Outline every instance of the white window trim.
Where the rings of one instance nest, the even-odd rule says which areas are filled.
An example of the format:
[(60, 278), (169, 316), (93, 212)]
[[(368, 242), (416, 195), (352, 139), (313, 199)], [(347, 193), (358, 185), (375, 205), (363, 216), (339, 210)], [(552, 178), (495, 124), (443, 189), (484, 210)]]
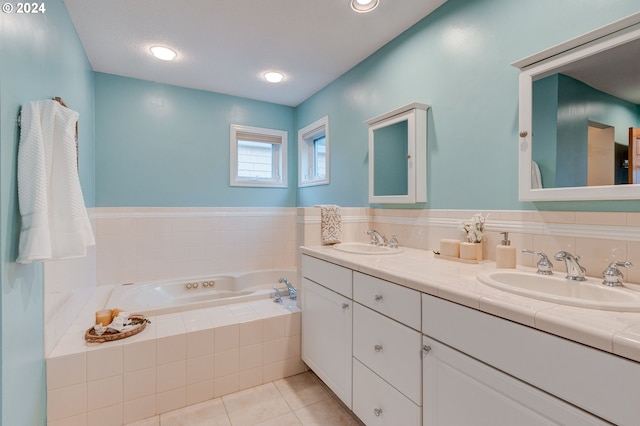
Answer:
[[(231, 124), (230, 129), (230, 186), (259, 187), (269, 187), (286, 188), (288, 185), (287, 162), (287, 143), (288, 131)], [(279, 155), (273, 159), (273, 166), (275, 170), (279, 171), (279, 178), (273, 179), (262, 179), (238, 177), (238, 158), (237, 133), (244, 133), (274, 137), (281, 139)]]
[[(298, 132), (298, 187), (304, 187), (322, 185), (326, 185), (330, 183), (330, 165), (329, 120), (328, 115), (300, 129)], [(324, 135), (326, 154), (325, 177), (321, 179), (306, 178), (305, 176), (313, 176), (313, 140)]]

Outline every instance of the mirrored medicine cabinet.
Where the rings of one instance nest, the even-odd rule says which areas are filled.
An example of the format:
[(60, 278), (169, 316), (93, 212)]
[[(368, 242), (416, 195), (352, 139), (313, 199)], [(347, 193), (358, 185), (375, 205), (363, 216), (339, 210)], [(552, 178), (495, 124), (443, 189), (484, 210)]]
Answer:
[(413, 103), (372, 118), (366, 121), (369, 127), (369, 203), (398, 204), (411, 204), (427, 201), (427, 115), (428, 105), (421, 103)]
[(640, 71), (640, 12), (511, 64), (520, 68), (519, 87), (519, 196), (521, 201), (608, 200), (640, 199)]

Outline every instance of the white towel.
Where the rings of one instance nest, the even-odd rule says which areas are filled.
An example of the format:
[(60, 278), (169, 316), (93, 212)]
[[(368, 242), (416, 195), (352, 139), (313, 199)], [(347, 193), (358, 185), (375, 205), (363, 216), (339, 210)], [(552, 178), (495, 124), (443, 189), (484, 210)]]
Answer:
[(79, 114), (53, 100), (30, 102), (22, 107), (20, 140), (18, 152), (18, 193), (20, 214), (22, 220), (17, 263), (29, 263), (35, 260), (51, 260), (73, 258), (86, 256), (86, 247), (96, 244), (85, 207), (77, 170), (77, 160), (75, 136), (75, 127)]
[(538, 163), (532, 160), (531, 165), (531, 189), (541, 189), (542, 187), (542, 179), (541, 174)]
[(329, 245), (342, 242), (341, 221), (341, 210), (339, 206), (335, 205), (318, 205), (321, 209), (321, 241), (322, 245)]

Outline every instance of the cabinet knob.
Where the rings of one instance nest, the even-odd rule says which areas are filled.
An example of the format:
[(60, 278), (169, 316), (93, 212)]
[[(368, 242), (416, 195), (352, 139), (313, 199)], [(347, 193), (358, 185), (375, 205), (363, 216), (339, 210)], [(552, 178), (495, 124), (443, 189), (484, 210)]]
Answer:
[(342, 309), (346, 310), (347, 309), (349, 308), (349, 304), (347, 303), (343, 303), (342, 305)]
[(374, 296), (374, 300), (377, 302), (379, 302), (383, 300), (383, 296), (379, 294), (377, 294)]
[(379, 417), (381, 416), (383, 412), (381, 408), (375, 408), (373, 411), (375, 416)]
[(428, 345), (424, 344), (426, 345), (423, 345), (422, 349), (425, 354), (428, 354), (431, 350), (432, 348)]
[(375, 352), (381, 352), (383, 348), (382, 345), (376, 344), (374, 347)]

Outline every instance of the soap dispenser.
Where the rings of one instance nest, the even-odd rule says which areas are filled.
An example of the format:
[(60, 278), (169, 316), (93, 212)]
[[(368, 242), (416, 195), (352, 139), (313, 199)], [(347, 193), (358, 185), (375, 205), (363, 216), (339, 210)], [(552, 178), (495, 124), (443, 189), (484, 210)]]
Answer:
[(508, 237), (508, 232), (502, 232), (503, 238), (500, 245), (496, 246), (496, 267), (500, 269), (516, 269), (516, 248), (511, 246)]

